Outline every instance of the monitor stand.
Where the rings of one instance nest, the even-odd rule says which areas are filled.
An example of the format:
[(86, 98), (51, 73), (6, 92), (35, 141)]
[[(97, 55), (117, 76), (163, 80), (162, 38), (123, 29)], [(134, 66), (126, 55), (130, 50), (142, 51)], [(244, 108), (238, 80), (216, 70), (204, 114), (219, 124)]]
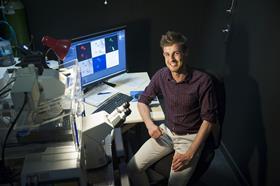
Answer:
[(109, 81), (103, 81), (103, 83), (112, 87), (115, 87), (116, 85), (116, 84), (108, 82)]

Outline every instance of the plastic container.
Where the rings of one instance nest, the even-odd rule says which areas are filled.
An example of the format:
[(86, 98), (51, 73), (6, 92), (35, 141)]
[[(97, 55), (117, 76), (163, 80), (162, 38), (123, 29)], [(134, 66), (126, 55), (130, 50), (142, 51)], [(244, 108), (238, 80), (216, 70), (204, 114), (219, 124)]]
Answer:
[(0, 67), (10, 66), (14, 64), (15, 64), (15, 59), (14, 61), (13, 53), (10, 41), (6, 40), (2, 40), (4, 41), (0, 41)]

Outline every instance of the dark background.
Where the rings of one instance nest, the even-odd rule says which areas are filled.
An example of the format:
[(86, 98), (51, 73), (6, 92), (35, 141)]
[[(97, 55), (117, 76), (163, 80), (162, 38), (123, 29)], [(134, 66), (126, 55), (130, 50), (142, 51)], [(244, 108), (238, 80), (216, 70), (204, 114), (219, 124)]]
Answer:
[[(280, 92), (278, 75), (279, 69), (280, 17), (279, 4), (278, 0), (238, 0), (234, 10), (233, 15), (229, 16), (225, 11), (231, 6), (231, 0), (181, 0), (163, 1), (141, 0), (108, 0), (106, 7), (103, 0), (82, 0), (78, 1), (70, 0), (22, 0), (26, 11), (29, 31), (34, 37), (34, 43), (37, 50), (42, 48), (40, 41), (43, 35), (48, 35), (59, 39), (72, 38), (123, 25), (127, 25), (127, 55), (128, 67), (131, 72), (146, 71), (151, 75), (159, 68), (165, 66), (159, 44), (159, 40), (162, 34), (169, 30), (179, 31), (188, 36), (191, 42), (190, 57), (190, 63), (194, 66), (214, 72), (224, 77), (226, 88), (226, 116), (224, 124), (222, 141), (227, 152), (242, 173), (249, 184), (258, 186), (267, 185), (280, 185), (278, 176), (280, 168), (279, 159), (280, 155), (279, 148), (279, 113), (277, 109), (280, 105), (278, 96)], [(231, 22), (231, 31), (228, 37), (220, 31)]]

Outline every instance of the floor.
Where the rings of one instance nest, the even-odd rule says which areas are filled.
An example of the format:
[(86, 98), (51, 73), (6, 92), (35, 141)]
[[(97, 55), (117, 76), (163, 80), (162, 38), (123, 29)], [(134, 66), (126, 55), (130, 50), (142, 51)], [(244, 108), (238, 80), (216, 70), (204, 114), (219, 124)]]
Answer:
[(215, 155), (215, 156), (209, 168), (201, 178), (198, 183), (197, 183), (193, 186), (242, 186), (242, 185), (238, 180), (231, 168), (229, 164), (226, 160), (223, 154), (220, 149), (217, 149)]

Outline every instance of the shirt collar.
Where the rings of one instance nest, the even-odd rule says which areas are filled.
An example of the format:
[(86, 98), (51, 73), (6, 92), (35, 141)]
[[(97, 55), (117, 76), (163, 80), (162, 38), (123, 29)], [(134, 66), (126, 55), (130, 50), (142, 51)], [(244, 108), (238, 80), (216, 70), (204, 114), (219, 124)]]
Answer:
[[(186, 78), (186, 79), (179, 83), (189, 83), (192, 78), (193, 75), (192, 74), (193, 71), (190, 67), (187, 72), (188, 74)], [(167, 79), (169, 81), (175, 81), (172, 76), (171, 72), (168, 68)]]

